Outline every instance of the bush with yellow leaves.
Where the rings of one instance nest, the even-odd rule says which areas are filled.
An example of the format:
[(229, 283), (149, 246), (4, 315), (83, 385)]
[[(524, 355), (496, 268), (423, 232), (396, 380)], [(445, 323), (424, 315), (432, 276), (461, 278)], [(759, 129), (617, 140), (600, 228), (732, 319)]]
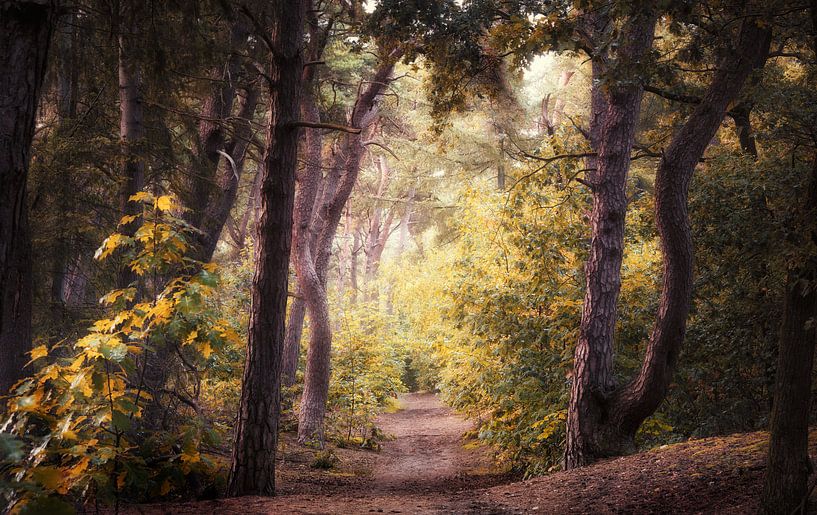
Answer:
[[(137, 278), (129, 287), (111, 291), (100, 299), (109, 316), (93, 323), (86, 335), (75, 341), (62, 341), (50, 348), (40, 344), (31, 351), (33, 374), (15, 385), (8, 402), (8, 414), (0, 433), (0, 455), (3, 459), (1, 485), (9, 511), (70, 511), (73, 504), (157, 498), (188, 489), (202, 477), (213, 477), (217, 464), (200, 449), (217, 445), (221, 432), (209, 422), (198, 401), (202, 382), (225, 349), (238, 346), (238, 334), (206, 303), (218, 282), (214, 265), (195, 262), (185, 257), (193, 229), (177, 215), (182, 211), (173, 197), (142, 192), (130, 198), (143, 206), (138, 229), (130, 236), (118, 232), (106, 238), (95, 255), (100, 261), (118, 255)], [(150, 382), (156, 368), (176, 360), (171, 378)], [(138, 220), (128, 215), (119, 223), (121, 227)], [(146, 420), (147, 411), (161, 421)], [(172, 410), (176, 417), (169, 420), (165, 415)]]

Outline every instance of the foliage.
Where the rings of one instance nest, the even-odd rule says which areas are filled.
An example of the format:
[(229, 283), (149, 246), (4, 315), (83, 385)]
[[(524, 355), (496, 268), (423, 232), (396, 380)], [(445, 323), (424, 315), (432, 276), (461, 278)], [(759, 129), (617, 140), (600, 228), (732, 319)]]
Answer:
[(383, 408), (405, 388), (401, 381), (404, 364), (403, 349), (405, 345), (404, 336), (394, 318), (377, 310), (370, 302), (348, 305), (343, 312), (338, 313), (339, 329), (334, 333), (332, 357), (332, 376), (328, 399), (329, 414), (328, 427), (338, 441), (348, 444), (354, 443), (369, 448), (378, 448), (381, 435), (375, 424), (375, 418)]
[[(142, 223), (132, 238), (116, 232), (108, 237), (97, 250), (96, 259), (107, 259), (119, 253), (139, 280), (126, 288), (111, 291), (99, 300), (109, 315), (93, 323), (86, 335), (75, 341), (62, 341), (52, 346), (38, 345), (30, 353), (37, 372), (17, 385), (9, 402), (10, 415), (3, 425), (5, 492), (9, 506), (21, 511), (28, 503), (44, 503), (43, 496), (66, 496), (70, 498), (107, 500), (155, 498), (182, 492), (189, 486), (184, 476), (194, 473), (212, 475), (218, 465), (201, 452), (202, 447), (217, 445), (222, 436), (201, 413), (195, 397), (188, 398), (187, 421), (168, 430), (150, 428), (143, 420), (153, 398), (145, 379), (150, 366), (157, 366), (150, 358), (162, 349), (182, 356), (200, 374), (206, 374), (225, 348), (236, 343), (237, 333), (208, 307), (207, 298), (212, 296), (218, 280), (214, 265), (202, 265), (184, 257), (192, 229), (173, 213), (180, 211), (173, 197), (140, 192), (130, 199), (143, 205)], [(176, 377), (176, 381), (198, 391), (200, 377)], [(121, 224), (132, 223), (131, 217), (123, 217)]]

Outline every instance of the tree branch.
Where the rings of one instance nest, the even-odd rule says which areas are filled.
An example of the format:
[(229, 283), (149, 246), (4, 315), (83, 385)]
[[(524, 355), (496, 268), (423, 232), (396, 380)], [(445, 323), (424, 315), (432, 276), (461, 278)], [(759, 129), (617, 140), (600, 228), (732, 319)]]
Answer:
[(362, 129), (331, 123), (318, 122), (300, 121), (296, 121), (285, 124), (287, 128), (303, 127), (308, 128), (334, 130), (354, 134), (361, 134)]

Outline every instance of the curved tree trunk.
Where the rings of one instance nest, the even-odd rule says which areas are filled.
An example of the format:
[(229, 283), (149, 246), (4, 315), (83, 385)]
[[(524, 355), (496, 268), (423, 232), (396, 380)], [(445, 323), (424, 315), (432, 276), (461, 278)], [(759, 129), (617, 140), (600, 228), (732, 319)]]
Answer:
[(24, 375), (24, 368), (31, 345), (32, 273), (31, 248), (26, 186), (37, 109), (58, 2), (39, 0), (22, 0), (0, 3), (0, 81), (0, 394), (5, 394), (12, 385)]
[[(611, 358), (605, 345), (599, 355), (598, 348), (580, 343), (577, 349), (574, 383), (568, 420), (568, 442), (565, 465), (569, 468), (584, 465), (602, 457), (625, 453), (634, 449), (635, 434), (642, 422), (656, 410), (666, 395), (683, 341), (692, 292), (692, 245), (687, 209), (688, 187), (696, 165), (722, 122), (728, 106), (738, 95), (744, 83), (758, 60), (767, 54), (771, 38), (769, 31), (758, 26), (755, 19), (747, 18), (742, 24), (734, 46), (722, 61), (704, 97), (670, 143), (660, 163), (656, 178), (656, 221), (662, 246), (664, 278), (657, 317), (639, 374), (632, 382), (618, 389), (612, 383)], [(601, 292), (609, 292), (612, 281), (601, 282)], [(604, 325), (605, 331), (612, 330), (612, 326)]]
[[(314, 248), (314, 266), (315, 274), (312, 279), (317, 278), (320, 288), (304, 289), (311, 322), (311, 335), (304, 380), (304, 391), (301, 400), (299, 418), (299, 443), (313, 442), (323, 446), (324, 422), (330, 375), (331, 331), (325, 288), (327, 272), (334, 238), (346, 203), (357, 180), (364, 149), (361, 143), (361, 134), (347, 134), (342, 135), (339, 151), (335, 155), (336, 164), (330, 169), (330, 176), (334, 173), (343, 173), (335, 189), (332, 177), (327, 178), (323, 201), (316, 214), (320, 229)], [(349, 126), (365, 129), (371, 126), (377, 116), (376, 101), (390, 81), (392, 71), (401, 54), (396, 50), (381, 64), (371, 81), (359, 96), (349, 120)], [(309, 295), (314, 292), (322, 294), (322, 298), (310, 299)]]
[(241, 398), (236, 423), (234, 444), (227, 492), (229, 496), (254, 495), (275, 495), (275, 458), (278, 439), (277, 431), (280, 412), (280, 370), (286, 312), (297, 160), (298, 130), (291, 125), (298, 118), (301, 87), (302, 57), (301, 53), (305, 8), (305, 1), (290, 2), (275, 0), (269, 4), (270, 24), (269, 41), (271, 45), (268, 75), (274, 86), (269, 92), (269, 123), (266, 142), (255, 255), (256, 268), (252, 289), (252, 303), (246, 361), (243, 374)]

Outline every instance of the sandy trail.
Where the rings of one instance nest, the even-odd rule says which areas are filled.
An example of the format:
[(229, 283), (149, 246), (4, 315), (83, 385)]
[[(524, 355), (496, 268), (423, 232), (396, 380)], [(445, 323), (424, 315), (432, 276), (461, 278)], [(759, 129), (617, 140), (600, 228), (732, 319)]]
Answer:
[(434, 394), (410, 394), (401, 398), (401, 410), (393, 414), (381, 415), (378, 425), (388, 434), (392, 435), (397, 439), (385, 443), (373, 474), (373, 486), (379, 490), (438, 490), (441, 482), (465, 475), (482, 465), (484, 455), (463, 449), (461, 437), (472, 425), (441, 404)]
[(221, 500), (133, 507), (133, 513), (158, 514), (226, 513), (235, 514), (329, 514), (396, 513), (426, 514), (435, 513), (497, 513), (473, 502), (474, 490), (508, 482), (508, 477), (492, 473), (492, 458), (483, 446), (463, 446), (462, 434), (473, 426), (469, 422), (442, 404), (436, 395), (427, 393), (401, 395), (399, 412), (380, 415), (378, 425), (385, 433), (396, 438), (384, 442), (381, 452), (347, 451), (341, 455), (350, 460), (364, 458), (371, 473), (364, 477), (330, 471), (316, 479), (314, 473), (295, 475), (286, 472), (278, 481), (281, 494), (274, 498), (247, 497)]

